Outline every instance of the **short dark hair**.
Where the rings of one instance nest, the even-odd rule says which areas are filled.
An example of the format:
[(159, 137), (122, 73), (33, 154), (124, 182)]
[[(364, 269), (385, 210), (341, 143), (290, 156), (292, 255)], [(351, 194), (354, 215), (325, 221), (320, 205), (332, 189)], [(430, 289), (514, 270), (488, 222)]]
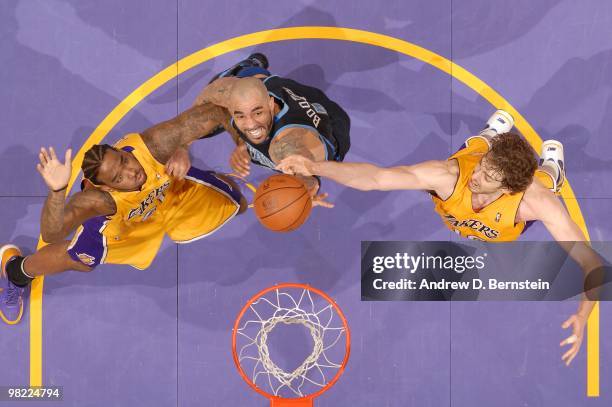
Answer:
[(505, 133), (493, 137), (490, 150), (487, 154), (487, 160), (495, 169), (499, 170), (503, 177), (501, 181), (503, 187), (507, 189), (512, 193), (524, 192), (533, 181), (533, 177), (538, 166), (535, 152), (527, 141), (516, 133)]
[(97, 177), (99, 169), (103, 160), (104, 156), (108, 150), (112, 150), (117, 151), (117, 149), (107, 144), (93, 145), (85, 154), (81, 168), (85, 178), (89, 180), (96, 185), (100, 183)]

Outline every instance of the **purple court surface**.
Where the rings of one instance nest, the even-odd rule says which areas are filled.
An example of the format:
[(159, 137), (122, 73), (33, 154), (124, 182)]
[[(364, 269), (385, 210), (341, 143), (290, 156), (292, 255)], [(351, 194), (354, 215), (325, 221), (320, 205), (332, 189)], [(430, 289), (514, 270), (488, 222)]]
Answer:
[[(64, 401), (42, 403), (51, 406), (265, 406), (269, 402), (251, 390), (238, 374), (232, 360), (231, 332), (235, 317), (245, 301), (261, 289), (280, 282), (305, 282), (330, 294), (345, 311), (352, 333), (351, 357), (344, 374), (333, 388), (314, 402), (319, 406), (610, 406), (612, 402), (612, 305), (601, 303), (599, 363), (600, 396), (587, 398), (587, 344), (568, 369), (562, 364), (559, 343), (566, 335), (559, 325), (575, 310), (576, 303), (495, 302), (467, 303), (360, 302), (360, 240), (455, 240), (441, 223), (427, 195), (419, 192), (358, 192), (327, 182), (323, 186), (337, 206), (333, 209), (315, 208), (306, 225), (294, 233), (278, 234), (262, 229), (251, 210), (206, 239), (180, 246), (166, 240), (153, 265), (145, 271), (104, 264), (91, 273), (69, 272), (44, 280), (40, 376), (44, 385), (64, 386)], [(569, 179), (593, 240), (612, 240), (612, 47), (612, 1), (541, 0), (271, 1), (232, 1), (10, 0), (0, 2), (1, 107), (2, 141), (0, 152), (0, 242), (13, 242), (32, 253), (38, 241), (40, 212), (47, 190), (35, 169), (39, 146), (79, 149), (105, 117), (136, 88), (174, 62), (219, 42), (258, 31), (297, 26), (347, 27), (388, 35), (417, 45), (455, 62), (497, 91), (529, 122), (542, 139), (554, 138), (564, 142)], [(320, 88), (345, 108), (352, 118), (352, 147), (346, 160), (392, 165), (444, 158), (478, 130), (496, 107), (471, 88), (429, 64), (395, 51), (352, 41), (297, 39), (250, 46), (217, 56), (173, 78), (140, 101), (106, 136), (107, 142), (167, 119), (188, 107), (212, 75), (255, 51), (267, 53), (273, 72)], [(31, 369), (29, 305), (21, 325), (0, 327), (0, 385), (29, 385)], [(195, 143), (193, 155), (194, 166), (229, 171), (230, 139), (225, 135)], [(541, 225), (531, 228), (521, 239), (551, 240)], [(269, 174), (262, 170), (250, 175), (254, 184)]]

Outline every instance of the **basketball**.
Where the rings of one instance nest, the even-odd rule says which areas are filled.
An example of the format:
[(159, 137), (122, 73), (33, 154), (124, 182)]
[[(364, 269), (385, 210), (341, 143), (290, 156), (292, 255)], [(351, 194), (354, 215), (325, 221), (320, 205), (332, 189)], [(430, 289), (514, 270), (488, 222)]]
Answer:
[(297, 229), (303, 224), (310, 214), (312, 207), (312, 202), (311, 197), (304, 183), (298, 178), (294, 176), (282, 174), (277, 174), (269, 177), (260, 184), (256, 191), (254, 199), (254, 207), (256, 215), (262, 225), (273, 231), (282, 232), (288, 232)]

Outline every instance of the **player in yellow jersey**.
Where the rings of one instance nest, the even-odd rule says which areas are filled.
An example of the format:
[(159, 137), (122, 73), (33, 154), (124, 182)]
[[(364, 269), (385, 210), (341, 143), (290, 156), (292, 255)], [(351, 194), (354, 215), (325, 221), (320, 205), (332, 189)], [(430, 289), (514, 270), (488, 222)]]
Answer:
[[(41, 149), (37, 168), (50, 190), (44, 205), (41, 218), (41, 233), (43, 240), (51, 244), (24, 258), (17, 246), (7, 245), (0, 249), (2, 276), (7, 278), (7, 286), (1, 295), (0, 317), (9, 324), (18, 323), (23, 311), (23, 299), (34, 277), (54, 274), (68, 270), (89, 271), (101, 263), (128, 264), (140, 269), (147, 268), (155, 257), (165, 235), (178, 243), (187, 243), (209, 235), (247, 208), (246, 201), (235, 184), (223, 175), (190, 167), (186, 147), (203, 134), (207, 134), (227, 119), (220, 108), (207, 104), (193, 107), (175, 118), (152, 127), (139, 134), (129, 134), (114, 145), (96, 145), (86, 152), (82, 166), (84, 177), (81, 190), (66, 201), (65, 194), (71, 174), (71, 149), (66, 152), (64, 164), (59, 160), (53, 148)], [(71, 241), (64, 239), (77, 229)]]
[[(447, 160), (424, 162), (412, 165), (385, 168), (366, 163), (315, 161), (296, 155), (285, 158), (276, 168), (290, 174), (322, 176), (359, 190), (425, 190), (432, 195), (436, 211), (442, 218), (447, 227), (464, 237), (493, 242), (516, 240), (531, 221), (541, 221), (555, 239), (560, 242), (586, 241), (583, 233), (571, 218), (556, 195), (564, 180), (564, 167), (562, 146), (558, 141), (550, 140), (545, 142), (539, 168), (534, 152), (526, 140), (511, 132), (514, 120), (507, 112), (499, 110), (489, 118), (486, 128), (476, 136), (469, 138), (461, 149)], [(574, 333), (561, 344), (573, 346), (562, 356), (568, 365), (577, 353), (583, 338), (584, 326), (595, 303), (586, 299), (580, 303), (579, 310), (564, 323), (565, 328), (572, 327)], [(585, 270), (590, 271), (600, 266), (599, 259), (592, 256), (584, 255), (585, 249), (578, 260)]]

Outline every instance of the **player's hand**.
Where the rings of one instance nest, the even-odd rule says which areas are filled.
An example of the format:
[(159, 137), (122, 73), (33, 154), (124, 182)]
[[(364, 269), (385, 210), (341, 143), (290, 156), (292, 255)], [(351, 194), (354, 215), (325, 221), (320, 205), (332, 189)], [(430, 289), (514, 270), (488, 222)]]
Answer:
[(334, 204), (325, 200), (328, 198), (328, 193), (321, 193), (323, 194), (319, 194), (312, 197), (312, 207), (318, 206), (326, 208), (333, 208)]
[(64, 163), (60, 162), (53, 147), (49, 147), (48, 150), (42, 147), (39, 153), (39, 162), (36, 167), (49, 189), (53, 191), (59, 191), (65, 189), (67, 186), (71, 175), (72, 153), (71, 149), (66, 150)]
[(242, 143), (235, 148), (230, 157), (230, 165), (232, 168), (239, 176), (244, 177), (248, 176), (250, 172), (250, 156), (247, 150), (246, 144)]
[(186, 175), (191, 165), (188, 148), (180, 146), (170, 158), (165, 165), (166, 173), (171, 176), (177, 179), (182, 180)]
[(282, 160), (276, 167), (277, 170), (281, 171), (286, 174), (293, 175), (311, 176), (315, 175), (312, 171), (313, 161), (303, 156), (299, 155), (290, 155)]
[(574, 314), (567, 319), (562, 325), (563, 330), (572, 327), (572, 335), (568, 337), (560, 343), (561, 347), (568, 345), (572, 346), (566, 351), (562, 357), (562, 359), (568, 367), (577, 354), (584, 338), (584, 330), (587, 322), (587, 318), (583, 317), (578, 314)]

